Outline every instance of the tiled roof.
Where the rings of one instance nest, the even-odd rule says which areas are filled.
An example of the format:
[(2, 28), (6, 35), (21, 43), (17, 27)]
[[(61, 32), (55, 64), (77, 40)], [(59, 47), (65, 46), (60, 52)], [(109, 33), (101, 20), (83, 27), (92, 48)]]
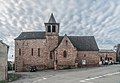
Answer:
[(14, 40), (18, 40), (31, 39), (45, 39), (45, 32), (23, 32)]
[(106, 49), (100, 49), (99, 52), (104, 53), (116, 52), (114, 50)]
[[(68, 37), (72, 43), (77, 49), (77, 50), (82, 51), (99, 51), (97, 44), (95, 40), (94, 36), (68, 36)], [(62, 41), (63, 37), (64, 36), (60, 36), (59, 39), (59, 43)]]

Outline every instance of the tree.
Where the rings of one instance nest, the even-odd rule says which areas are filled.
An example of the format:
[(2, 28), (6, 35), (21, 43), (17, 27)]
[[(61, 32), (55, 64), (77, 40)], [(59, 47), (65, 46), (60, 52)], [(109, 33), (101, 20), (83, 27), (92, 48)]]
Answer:
[(120, 44), (118, 44), (114, 46), (114, 48), (116, 51), (116, 61), (119, 61), (120, 63)]
[[(8, 72), (10, 70), (14, 70), (15, 68), (15, 64), (14, 64), (10, 61), (8, 61)], [(12, 64), (13, 64), (13, 65), (12, 66)], [(12, 69), (12, 67), (13, 67), (13, 68)]]
[(8, 62), (8, 70), (12, 70), (12, 66), (9, 60)]

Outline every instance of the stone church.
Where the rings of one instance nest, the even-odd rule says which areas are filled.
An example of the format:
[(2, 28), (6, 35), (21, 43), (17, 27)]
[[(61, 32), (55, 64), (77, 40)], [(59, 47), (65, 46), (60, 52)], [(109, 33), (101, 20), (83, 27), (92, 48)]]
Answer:
[(59, 34), (60, 28), (60, 24), (56, 22), (55, 18), (54, 17), (52, 13), (49, 20), (47, 23), (43, 23), (45, 24), (45, 31), (31, 32), (22, 32), (15, 40), (15, 70), (18, 71), (28, 71), (30, 70), (30, 66), (36, 66), (38, 70), (45, 69), (57, 69), (70, 68), (88, 66), (95, 66), (99, 64), (99, 55), (98, 57), (99, 50), (96, 42), (94, 36), (68, 36), (66, 33), (64, 36), (60, 36)]

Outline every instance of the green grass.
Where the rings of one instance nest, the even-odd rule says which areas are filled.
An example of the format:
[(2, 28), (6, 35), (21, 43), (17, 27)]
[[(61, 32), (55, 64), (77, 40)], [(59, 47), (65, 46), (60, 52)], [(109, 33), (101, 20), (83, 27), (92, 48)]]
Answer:
[(8, 74), (8, 78), (7, 81), (3, 80), (0, 80), (0, 83), (4, 83), (11, 82), (17, 80), (22, 76), (18, 74)]
[[(17, 80), (22, 76), (18, 74), (8, 74), (8, 82), (11, 82)], [(1, 82), (0, 81), (0, 83), (1, 83)], [(3, 83), (4, 83), (4, 82), (3, 81)]]
[(1, 80), (0, 83), (6, 83), (6, 81), (5, 80)]

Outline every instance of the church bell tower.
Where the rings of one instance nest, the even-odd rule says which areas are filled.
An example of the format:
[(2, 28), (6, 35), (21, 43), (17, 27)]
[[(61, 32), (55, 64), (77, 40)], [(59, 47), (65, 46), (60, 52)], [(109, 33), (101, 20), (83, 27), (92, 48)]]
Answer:
[(49, 23), (43, 23), (45, 24), (46, 36), (46, 40), (48, 47), (50, 51), (54, 49), (56, 46), (57, 48), (58, 43), (59, 29), (59, 23), (57, 23), (54, 17), (53, 13), (52, 13), (48, 22)]
[(48, 22), (49, 23), (45, 23), (46, 33), (47, 36), (56, 36), (54, 35), (58, 36), (59, 34), (59, 23), (56, 23), (56, 21), (53, 15), (53, 13), (52, 13)]

